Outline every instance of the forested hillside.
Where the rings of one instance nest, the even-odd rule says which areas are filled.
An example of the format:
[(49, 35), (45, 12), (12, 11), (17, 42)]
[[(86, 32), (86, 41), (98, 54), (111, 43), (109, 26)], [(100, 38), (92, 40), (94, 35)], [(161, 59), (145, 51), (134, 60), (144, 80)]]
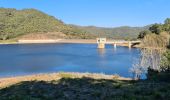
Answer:
[(49, 38), (74, 38), (87, 39), (99, 37), (104, 37), (118, 39), (136, 39), (140, 32), (148, 29), (148, 26), (144, 27), (128, 27), (128, 26), (113, 28), (107, 28), (90, 26), (86, 27), (79, 26), (73, 25), (68, 25), (59, 20), (52, 16), (50, 16), (40, 11), (33, 9), (28, 9), (18, 10), (14, 9), (0, 8), (0, 40), (6, 40), (16, 38), (32, 38), (36, 39)]
[(98, 27), (92, 26), (82, 27), (84, 26), (74, 26), (80, 29), (84, 30), (91, 33), (92, 34), (94, 34), (98, 36), (110, 38), (117, 39), (136, 39), (141, 31), (146, 30), (148, 30), (150, 26), (149, 24), (148, 26), (142, 27), (132, 27), (126, 26), (111, 28)]
[[(49, 35), (53, 35), (50, 37), (59, 36), (64, 36), (64, 38), (90, 38), (94, 36), (87, 34), (86, 33), (86, 32), (67, 25), (65, 24), (61, 21), (55, 18), (37, 10), (33, 9), (28, 9), (20, 10), (12, 9), (0, 8), (0, 40), (4, 40), (19, 37), (17, 36), (25, 35), (29, 33), (33, 33), (35, 34), (46, 33), (48, 32), (49, 34), (45, 34), (48, 36)], [(53, 34), (50, 34), (51, 33), (49, 32), (53, 32)], [(58, 34), (62, 34), (63, 35), (58, 35)], [(54, 33), (55, 32), (57, 33)]]

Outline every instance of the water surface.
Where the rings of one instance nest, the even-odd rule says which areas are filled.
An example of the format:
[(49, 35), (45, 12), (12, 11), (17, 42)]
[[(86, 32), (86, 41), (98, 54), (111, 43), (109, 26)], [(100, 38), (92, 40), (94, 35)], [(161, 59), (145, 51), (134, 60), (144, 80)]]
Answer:
[(0, 45), (0, 77), (9, 76), (23, 75), (32, 74), (42, 73), (59, 72), (84, 72), (97, 73), (114, 74), (118, 74), (121, 76), (127, 77), (131, 77), (131, 75), (129, 71), (129, 69), (132, 65), (133, 61), (133, 59), (139, 55), (139, 49), (134, 48), (130, 49), (126, 47), (117, 47), (116, 49), (111, 45), (107, 45), (105, 49), (97, 49), (97, 45), (95, 44), (15, 44), (11, 45)]

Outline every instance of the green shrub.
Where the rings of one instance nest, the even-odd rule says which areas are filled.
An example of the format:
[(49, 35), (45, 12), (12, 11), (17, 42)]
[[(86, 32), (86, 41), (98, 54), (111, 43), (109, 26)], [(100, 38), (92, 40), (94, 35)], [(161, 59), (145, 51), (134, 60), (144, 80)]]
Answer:
[(148, 80), (158, 81), (169, 82), (170, 82), (170, 72), (168, 71), (163, 71), (159, 72), (149, 68), (148, 70), (147, 77)]

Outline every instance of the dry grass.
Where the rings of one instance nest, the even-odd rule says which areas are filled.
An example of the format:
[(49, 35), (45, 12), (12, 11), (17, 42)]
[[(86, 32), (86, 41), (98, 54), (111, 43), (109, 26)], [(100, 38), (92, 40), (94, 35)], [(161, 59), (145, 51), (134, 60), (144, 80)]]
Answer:
[(162, 50), (166, 49), (168, 44), (169, 44), (170, 35), (168, 33), (164, 32), (160, 33), (160, 35), (154, 34), (150, 34), (146, 35), (142, 41), (141, 46), (142, 48), (153, 49), (162, 49)]
[(13, 40), (0, 40), (0, 44), (16, 44), (17, 42), (17, 40), (15, 39), (11, 39)]

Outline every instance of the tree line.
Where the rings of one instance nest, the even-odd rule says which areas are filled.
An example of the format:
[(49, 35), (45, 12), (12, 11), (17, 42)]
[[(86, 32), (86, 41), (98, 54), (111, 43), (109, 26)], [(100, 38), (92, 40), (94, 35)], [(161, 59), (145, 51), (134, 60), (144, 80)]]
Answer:
[(143, 38), (148, 34), (157, 34), (158, 35), (163, 32), (168, 32), (170, 35), (170, 18), (168, 18), (163, 22), (165, 23), (161, 24), (156, 23), (152, 25), (149, 29), (150, 30), (147, 30), (141, 31), (138, 37), (139, 38)]
[(79, 29), (85, 30), (86, 31), (90, 33), (98, 36), (99, 37), (105, 37), (111, 39), (120, 39), (129, 40), (133, 40), (137, 39), (138, 36), (141, 31), (148, 30), (148, 29), (150, 25), (149, 25), (142, 27), (136, 27), (124, 26), (112, 28), (101, 27), (89, 26), (79, 26), (71, 25), (77, 27)]

